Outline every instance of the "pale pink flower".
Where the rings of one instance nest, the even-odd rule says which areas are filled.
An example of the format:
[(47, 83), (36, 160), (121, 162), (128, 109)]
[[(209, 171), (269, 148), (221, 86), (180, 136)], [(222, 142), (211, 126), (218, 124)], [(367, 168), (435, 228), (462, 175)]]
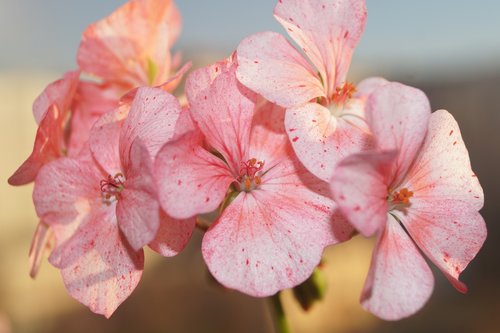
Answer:
[(305, 57), (281, 35), (273, 32), (264, 32), (248, 37), (240, 43), (237, 50), (239, 66), (237, 76), (241, 83), (273, 102), (286, 108), (285, 125), (289, 139), (300, 161), (314, 174), (324, 180), (328, 180), (337, 162), (352, 153), (368, 148), (371, 144), (370, 137), (364, 122), (364, 99), (374, 87), (386, 81), (378, 78), (362, 82), (357, 88), (345, 80), (354, 49), (364, 29), (366, 20), (365, 0), (280, 0), (275, 7), (274, 16), (300, 48)]
[(124, 104), (118, 109), (102, 116), (92, 128), (88, 147), (75, 158), (61, 158), (43, 167), (36, 180), (33, 197), (38, 216), (54, 233), (57, 244), (49, 259), (52, 264), (60, 269), (66, 286), (71, 295), (94, 311), (109, 317), (121, 302), (129, 296), (139, 281), (143, 266), (143, 246), (148, 244), (161, 255), (170, 256), (177, 254), (186, 244), (194, 227), (194, 219), (178, 220), (170, 218), (161, 210), (157, 198), (157, 192), (152, 176), (152, 162), (158, 150), (164, 143), (186, 130), (177, 126), (186, 124), (181, 118), (185, 116), (175, 98), (162, 90), (153, 88), (139, 88), (131, 106)]
[(457, 123), (447, 111), (440, 110), (431, 114), (429, 103), (425, 95), (419, 90), (396, 83), (390, 83), (373, 91), (367, 102), (367, 119), (375, 137), (377, 150), (353, 155), (340, 162), (332, 179), (331, 188), (335, 199), (344, 215), (365, 236), (377, 235), (377, 243), (373, 254), (371, 267), (360, 299), (365, 309), (384, 319), (395, 320), (412, 315), (421, 308), (431, 295), (434, 283), (433, 275), (421, 252), (441, 270), (457, 290), (466, 293), (467, 287), (458, 280), (459, 275), (478, 252), (486, 237), (485, 223), (478, 211), (483, 206), (483, 192), (476, 176), (471, 169), (468, 153), (460, 134)]
[(211, 273), (224, 286), (255, 296), (271, 295), (282, 289), (293, 287), (306, 279), (319, 262), (325, 246), (349, 239), (352, 230), (335, 212), (336, 207), (328, 192), (328, 186), (308, 172), (297, 160), (289, 143), (283, 127), (284, 110), (270, 103), (255, 104), (256, 96), (238, 83), (235, 76), (235, 64), (229, 60), (196, 71), (189, 76), (186, 87), (193, 118), (200, 130), (189, 133), (175, 142), (168, 142), (159, 153), (155, 165), (155, 170), (162, 207), (173, 217), (186, 218), (218, 209), (222, 206), (224, 210), (204, 235), (202, 246), (203, 257)]
[[(133, 88), (144, 86), (158, 86), (175, 76), (175, 67), (178, 61), (173, 61), (170, 53), (170, 49), (179, 35), (181, 26), (181, 16), (173, 1), (169, 0), (131, 0), (116, 10), (107, 17), (89, 26), (84, 32), (77, 56), (79, 65), (82, 71), (94, 75), (121, 92), (120, 96)], [(168, 91), (172, 91), (180, 80), (176, 80), (166, 87)]]

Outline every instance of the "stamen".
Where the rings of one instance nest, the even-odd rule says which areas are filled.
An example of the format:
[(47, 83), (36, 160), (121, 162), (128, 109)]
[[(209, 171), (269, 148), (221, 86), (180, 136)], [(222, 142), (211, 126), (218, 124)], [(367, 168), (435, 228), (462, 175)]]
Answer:
[(120, 194), (124, 187), (125, 178), (122, 173), (118, 173), (114, 176), (108, 175), (107, 179), (100, 180), (100, 186), (102, 202), (107, 205), (109, 205), (114, 202), (118, 200), (120, 196)]
[(356, 91), (356, 87), (352, 84), (348, 82), (347, 82), (342, 86), (337, 87), (335, 92), (331, 98), (332, 102), (338, 105), (342, 105), (347, 101), (352, 98), (352, 96)]
[(262, 182), (261, 175), (262, 177), (262, 170), (264, 166), (264, 162), (253, 158), (246, 162), (242, 162), (242, 166), (240, 170), (240, 174), (238, 178), (238, 190), (248, 192), (258, 187)]
[(389, 192), (388, 201), (392, 204), (396, 206), (399, 205), (407, 206), (411, 204), (410, 199), (413, 195), (413, 192), (407, 189), (408, 188), (403, 188), (399, 191), (395, 192), (391, 194), (392, 191), (390, 189)]

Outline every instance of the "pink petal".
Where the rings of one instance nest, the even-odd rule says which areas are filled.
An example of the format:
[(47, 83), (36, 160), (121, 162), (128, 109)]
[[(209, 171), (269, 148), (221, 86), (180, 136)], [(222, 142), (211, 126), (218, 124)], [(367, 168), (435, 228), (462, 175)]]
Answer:
[(322, 0), (318, 1), (290, 0), (284, 0), (277, 3), (274, 12), (275, 17), (308, 57), (319, 72), (325, 85), (325, 91), (329, 97), (336, 88), (344, 83), (354, 49), (360, 38), (366, 23), (366, 6), (364, 0)]
[(126, 176), (126, 180), (116, 207), (116, 213), (119, 226), (132, 248), (137, 251), (152, 241), (155, 237), (160, 224), (160, 206), (158, 202), (157, 193), (152, 174), (152, 162), (151, 157), (145, 147), (140, 140), (136, 139), (132, 144), (130, 154), (130, 161), (129, 168), (125, 170)]
[(118, 108), (105, 114), (99, 118), (92, 128), (90, 133), (89, 144), (92, 155), (104, 171), (109, 175), (113, 176), (123, 172), (122, 165), (120, 159), (119, 141), (124, 121), (128, 114), (130, 109), (129, 105), (124, 104)]
[(427, 302), (433, 290), (434, 280), (431, 270), (410, 238), (394, 218), (389, 217), (385, 228), (380, 235), (373, 255), (371, 265), (361, 297), (361, 303), (366, 310), (385, 320), (398, 320), (414, 314)]
[(82, 159), (61, 158), (46, 165), (41, 169), (36, 179), (33, 194), (33, 199), (37, 214), (43, 222), (49, 225), (56, 224), (67, 224), (79, 219), (87, 214), (91, 207), (97, 202), (100, 204), (100, 182), (105, 176), (95, 163), (90, 159), (86, 161)]
[[(165, 82), (170, 73), (170, 54), (169, 49), (178, 32), (179, 19), (172, 1), (141, 0), (133, 0), (120, 7), (108, 17), (89, 26), (84, 33), (77, 57), (80, 68), (84, 71), (98, 76), (109, 82), (120, 83), (129, 89), (147, 84), (156, 85)], [(152, 66), (156, 68), (156, 75), (152, 78), (148, 77)]]
[(194, 71), (187, 77), (185, 86), (185, 90), (187, 97), (189, 101), (194, 101), (198, 95), (202, 93), (209, 88), (212, 83), (221, 73), (226, 72), (231, 69), (235, 62), (234, 53), (229, 57), (227, 58), (208, 66), (198, 69)]
[(217, 208), (225, 196), (230, 184), (235, 180), (227, 165), (223, 161), (202, 148), (202, 136), (195, 132), (186, 135), (178, 140), (165, 144), (158, 154), (155, 162), (154, 173), (158, 188), (158, 195), (162, 206), (169, 215), (175, 218), (182, 219), (188, 218), (200, 213), (211, 212)]
[(427, 130), (430, 113), (430, 107), (428, 99), (422, 91), (399, 83), (391, 82), (375, 90), (368, 99), (367, 104), (367, 120), (372, 130), (377, 146), (380, 150), (398, 150), (399, 154), (393, 168), (393, 179), (391, 179), (389, 185), (394, 188), (402, 181), (411, 164), (414, 160), (422, 144)]
[(180, 220), (170, 217), (161, 210), (161, 218), (160, 225), (155, 238), (148, 246), (161, 255), (167, 257), (175, 256), (182, 251), (190, 239), (195, 226), (195, 218), (191, 218), (183, 220)]
[(373, 235), (377, 230), (381, 230), (387, 219), (387, 214), (389, 207), (387, 201), (388, 191), (388, 187), (387, 183), (391, 166), (397, 155), (395, 151), (382, 153), (368, 153), (356, 154), (348, 157), (338, 164), (331, 181), (331, 190), (334, 198), (343, 214), (356, 229), (360, 231), (363, 235), (368, 237)]
[(371, 77), (367, 79), (365, 79), (359, 83), (356, 87), (356, 92), (353, 97), (356, 98), (360, 99), (364, 99), (368, 98), (370, 94), (378, 88), (383, 86), (389, 83), (390, 82), (385, 79), (380, 77)]
[(241, 42), (237, 50), (237, 55), (239, 66), (237, 72), (238, 80), (244, 85), (280, 106), (287, 107), (297, 106), (307, 102), (314, 98), (325, 96), (325, 91), (321, 82), (309, 64), (297, 50), (281, 35), (273, 32), (265, 32), (248, 37)]
[(71, 131), (68, 144), (68, 156), (72, 157), (77, 156), (82, 149), (87, 143), (89, 139), (90, 131), (95, 122), (105, 113), (113, 110), (118, 107), (118, 102), (117, 93), (111, 86), (90, 82), (80, 82), (77, 89), (72, 106), (71, 125)]
[[(202, 253), (209, 270), (218, 281), (228, 288), (236, 289), (252, 296), (261, 297), (271, 295), (282, 289), (294, 287), (308, 278), (321, 259), (323, 249), (332, 238), (332, 220), (334, 202), (302, 186), (300, 190), (294, 191), (295, 184), (287, 185), (282, 182), (278, 184), (264, 184), (261, 190), (255, 190), (249, 193), (243, 192), (227, 207), (220, 217), (205, 234), (202, 245)], [(347, 239), (349, 234), (337, 238)]]
[(107, 206), (103, 204), (90, 212), (71, 238), (56, 248), (49, 259), (56, 267), (60, 268), (65, 285), (69, 293), (77, 300), (90, 308), (93, 312), (102, 314), (109, 318), (115, 310), (131, 293), (138, 283), (142, 274), (144, 260), (143, 251), (133, 252), (124, 241), (117, 225), (113, 206)]
[(175, 135), (176, 123), (181, 112), (180, 104), (174, 96), (158, 88), (152, 88), (144, 87), (138, 89), (131, 106), (128, 116), (124, 122), (122, 130), (120, 134), (120, 156), (125, 169), (130, 164), (129, 155), (132, 142), (139, 138), (149, 152), (151, 157), (154, 158), (162, 146)]
[(54, 103), (49, 109), (42, 119), (38, 128), (32, 153), (15, 172), (8, 180), (9, 184), (14, 185), (23, 185), (34, 181), (40, 169), (46, 164), (64, 155), (64, 127), (65, 117)]
[(192, 62), (187, 62), (187, 63), (183, 65), (183, 66), (167, 79), (167, 81), (163, 83), (158, 86), (157, 87), (171, 93), (174, 92), (175, 88), (180, 84), (184, 76), (189, 70), (192, 66)]
[(368, 149), (372, 145), (371, 138), (368, 133), (354, 126), (343, 118), (337, 118), (331, 115), (330, 111), (326, 108), (316, 103), (309, 103), (299, 107), (287, 109), (285, 120), (285, 124), (288, 136), (293, 147), (298, 157), (308, 170), (321, 179), (327, 181), (331, 178), (335, 166), (344, 158), (352, 154)]
[(471, 168), (468, 153), (460, 134), (460, 130), (457, 123), (447, 111), (440, 110), (431, 115), (427, 134), (420, 153), (408, 174), (408, 180), (402, 185), (414, 192), (414, 197), (410, 199), (412, 204), (408, 210), (406, 216), (401, 218), (405, 226), (416, 242), (426, 254), (446, 275), (458, 290), (465, 292), (466, 288), (458, 279), (459, 275), (476, 255), (485, 240), (487, 231), (484, 221), (477, 211), (483, 206), (484, 195), (477, 178)]
[(246, 161), (249, 136), (255, 104), (253, 95), (243, 87), (239, 83), (236, 79), (235, 74), (236, 67), (234, 64), (230, 69), (220, 74), (204, 92), (197, 95), (195, 99), (191, 101), (191, 112), (193, 119), (205, 136), (208, 143), (217, 151), (223, 155), (234, 174), (238, 174), (242, 161)]
[(41, 122), (51, 106), (55, 104), (65, 116), (70, 109), (70, 106), (79, 82), (80, 71), (71, 71), (64, 74), (63, 78), (53, 82), (47, 86), (44, 90), (36, 99), (33, 104), (33, 112), (35, 119), (38, 124)]

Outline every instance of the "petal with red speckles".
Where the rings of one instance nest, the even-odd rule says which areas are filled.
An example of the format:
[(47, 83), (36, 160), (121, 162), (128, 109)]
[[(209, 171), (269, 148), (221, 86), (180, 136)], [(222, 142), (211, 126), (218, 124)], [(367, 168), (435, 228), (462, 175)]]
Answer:
[(385, 320), (398, 320), (414, 314), (427, 302), (433, 290), (434, 280), (431, 270), (408, 235), (393, 217), (388, 217), (386, 226), (382, 229), (374, 251), (370, 268), (361, 297), (361, 303), (366, 310)]
[(324, 246), (334, 238), (345, 240), (351, 236), (349, 230), (343, 230), (344, 234), (332, 235), (334, 233), (332, 223), (334, 204), (332, 200), (306, 188), (298, 181), (299, 189), (294, 188), (295, 183), (285, 183), (286, 177), (281, 180), (276, 179), (275, 185), (272, 180), (263, 184), (261, 188), (248, 193), (242, 192), (225, 210), (217, 221), (212, 225), (203, 238), (202, 249), (203, 256), (210, 271), (216, 279), (226, 287), (239, 290), (247, 294), (259, 297), (272, 295), (280, 290), (293, 287), (307, 279), (320, 261)]
[(235, 179), (226, 163), (219, 158), (202, 148), (202, 137), (198, 132), (187, 134), (178, 140), (166, 143), (157, 155), (154, 168), (154, 173), (157, 183), (159, 200), (163, 208), (170, 216), (181, 219), (192, 217), (197, 214), (210, 212), (216, 209), (222, 201), (230, 185)]
[(238, 174), (241, 166), (241, 162), (247, 159), (248, 151), (247, 145), (251, 128), (255, 105), (255, 95), (237, 82), (235, 74), (236, 66), (234, 63), (230, 68), (217, 76), (207, 89), (203, 90), (203, 93), (197, 94), (195, 99), (190, 101), (191, 105), (190, 112), (194, 120), (204, 135), (208, 144), (218, 152), (223, 155), (233, 174)]
[(345, 81), (353, 52), (364, 30), (367, 14), (365, 0), (325, 0), (315, 1), (293, 0), (278, 1), (274, 11), (274, 16), (304, 52), (319, 72), (325, 85), (324, 91), (330, 96), (338, 86), (342, 85)]
[(174, 96), (158, 88), (143, 87), (138, 89), (131, 105), (129, 115), (124, 121), (122, 129), (120, 133), (120, 155), (124, 168), (127, 169), (130, 163), (129, 156), (132, 143), (139, 138), (148, 151), (153, 160), (163, 144), (172, 139), (175, 133), (177, 121), (182, 110), (178, 101)]
[(386, 222), (389, 208), (387, 201), (388, 192), (387, 183), (391, 164), (395, 159), (397, 155), (395, 151), (383, 153), (365, 153), (352, 155), (340, 162), (336, 169), (331, 181), (331, 190), (334, 198), (343, 214), (355, 228), (365, 236), (372, 236), (377, 230), (381, 230)]
[(322, 180), (329, 181), (334, 171), (335, 166), (344, 158), (352, 154), (365, 150), (370, 147), (372, 143), (370, 135), (364, 130), (353, 125), (344, 119), (333, 117), (328, 109), (316, 103), (311, 103), (286, 110), (285, 123), (287, 133), (294, 150), (302, 163), (314, 174)]
[(447, 111), (439, 110), (431, 115), (428, 132), (419, 155), (410, 170), (407, 179), (403, 185), (415, 193), (411, 201), (411, 205), (406, 214), (401, 220), (418, 245), (426, 254), (445, 274), (459, 291), (465, 292), (467, 287), (458, 280), (459, 275), (478, 252), (485, 240), (487, 231), (483, 218), (477, 211), (482, 207), (484, 197), (482, 189), (477, 178), (471, 168), (468, 153), (460, 134), (460, 130), (457, 123)]
[(418, 154), (427, 131), (429, 118), (431, 113), (429, 102), (425, 94), (418, 89), (394, 82), (391, 82), (374, 90), (368, 99), (366, 109), (367, 121), (373, 133), (378, 150), (398, 150), (399, 154), (394, 164), (393, 179), (389, 179), (388, 185), (394, 188), (398, 186), (405, 176), (410, 166)]
[(319, 78), (307, 61), (282, 35), (271, 32), (265, 32), (248, 37), (239, 44), (237, 51), (238, 65), (237, 76), (239, 81), (247, 87), (260, 94), (270, 101), (284, 107), (290, 107), (300, 105), (318, 97), (323, 97), (326, 93)]

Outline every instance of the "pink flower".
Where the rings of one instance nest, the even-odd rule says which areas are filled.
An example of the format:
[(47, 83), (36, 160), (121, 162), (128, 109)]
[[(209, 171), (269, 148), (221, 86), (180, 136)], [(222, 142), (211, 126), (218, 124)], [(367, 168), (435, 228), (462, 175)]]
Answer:
[[(170, 49), (179, 35), (181, 26), (181, 16), (172, 0), (131, 0), (107, 17), (89, 26), (84, 33), (77, 56), (79, 65), (82, 71), (97, 76), (121, 92), (120, 96), (133, 88), (144, 86), (159, 86), (174, 76), (174, 67), (178, 65), (171, 57)], [(168, 91), (172, 91), (180, 80), (176, 80), (167, 87)]]
[(289, 139), (300, 161), (314, 174), (324, 180), (329, 180), (336, 163), (350, 154), (370, 147), (371, 141), (364, 120), (364, 99), (374, 87), (383, 84), (385, 80), (378, 78), (363, 81), (357, 88), (345, 80), (354, 49), (364, 29), (366, 20), (365, 0), (280, 0), (275, 7), (274, 16), (300, 48), (306, 58), (289, 43), (282, 35), (272, 32), (265, 32), (251, 36), (242, 41), (237, 50), (239, 66), (237, 76), (241, 83), (273, 102), (286, 108), (285, 125)]
[(65, 155), (67, 151), (67, 143), (65, 139), (65, 132), (67, 121), (71, 112), (71, 104), (77, 88), (80, 71), (73, 71), (67, 73), (60, 79), (49, 84), (35, 101), (33, 105), (33, 112), (35, 119), (39, 125), (36, 135), (33, 150), (31, 154), (27, 159), (15, 172), (8, 180), (9, 184), (14, 185), (23, 185), (32, 182), (35, 178), (42, 166), (51, 161)]
[(129, 296), (139, 281), (143, 266), (143, 246), (149, 244), (153, 249), (166, 256), (175, 255), (185, 246), (194, 227), (194, 219), (180, 220), (172, 219), (161, 210), (158, 202), (156, 189), (152, 176), (152, 162), (158, 150), (164, 143), (186, 130), (177, 126), (187, 124), (181, 119), (185, 116), (175, 98), (162, 90), (151, 88), (140, 88), (131, 106), (125, 104), (101, 117), (92, 129), (88, 146), (79, 156), (72, 158), (61, 158), (43, 167), (36, 180), (33, 197), (38, 216), (54, 233), (57, 244), (49, 259), (52, 264), (60, 269), (66, 286), (71, 295), (94, 311), (109, 317), (121, 302)]
[[(189, 76), (186, 87), (193, 117), (200, 130), (189, 133), (175, 142), (169, 142), (159, 152), (155, 165), (155, 170), (162, 207), (173, 217), (184, 218), (224, 208), (221, 214), (204, 235), (202, 246), (202, 253), (210, 271), (221, 284), (254, 296), (267, 296), (300, 283), (308, 277), (319, 262), (324, 246), (348, 239), (352, 231), (348, 225), (335, 214), (335, 204), (328, 194), (328, 186), (305, 170), (295, 157), (283, 128), (283, 109), (263, 101), (256, 105), (256, 97), (238, 83), (235, 76), (236, 64), (230, 60), (196, 71)], [(202, 134), (206, 140), (205, 146)]]
[(458, 280), (459, 275), (478, 252), (486, 237), (485, 223), (478, 211), (483, 206), (483, 193), (477, 178), (471, 169), (468, 153), (462, 140), (457, 123), (447, 111), (440, 110), (431, 114), (428, 100), (421, 91), (396, 83), (390, 83), (372, 92), (367, 104), (367, 119), (375, 137), (377, 150), (353, 155), (340, 162), (332, 179), (331, 188), (335, 199), (344, 215), (365, 236), (378, 235), (377, 243), (373, 254), (371, 267), (361, 297), (361, 301), (365, 309), (386, 320), (396, 320), (413, 314), (421, 308), (430, 296), (434, 283), (431, 271), (420, 251), (432, 261), (445, 275), (457, 290), (466, 293), (467, 287)]

